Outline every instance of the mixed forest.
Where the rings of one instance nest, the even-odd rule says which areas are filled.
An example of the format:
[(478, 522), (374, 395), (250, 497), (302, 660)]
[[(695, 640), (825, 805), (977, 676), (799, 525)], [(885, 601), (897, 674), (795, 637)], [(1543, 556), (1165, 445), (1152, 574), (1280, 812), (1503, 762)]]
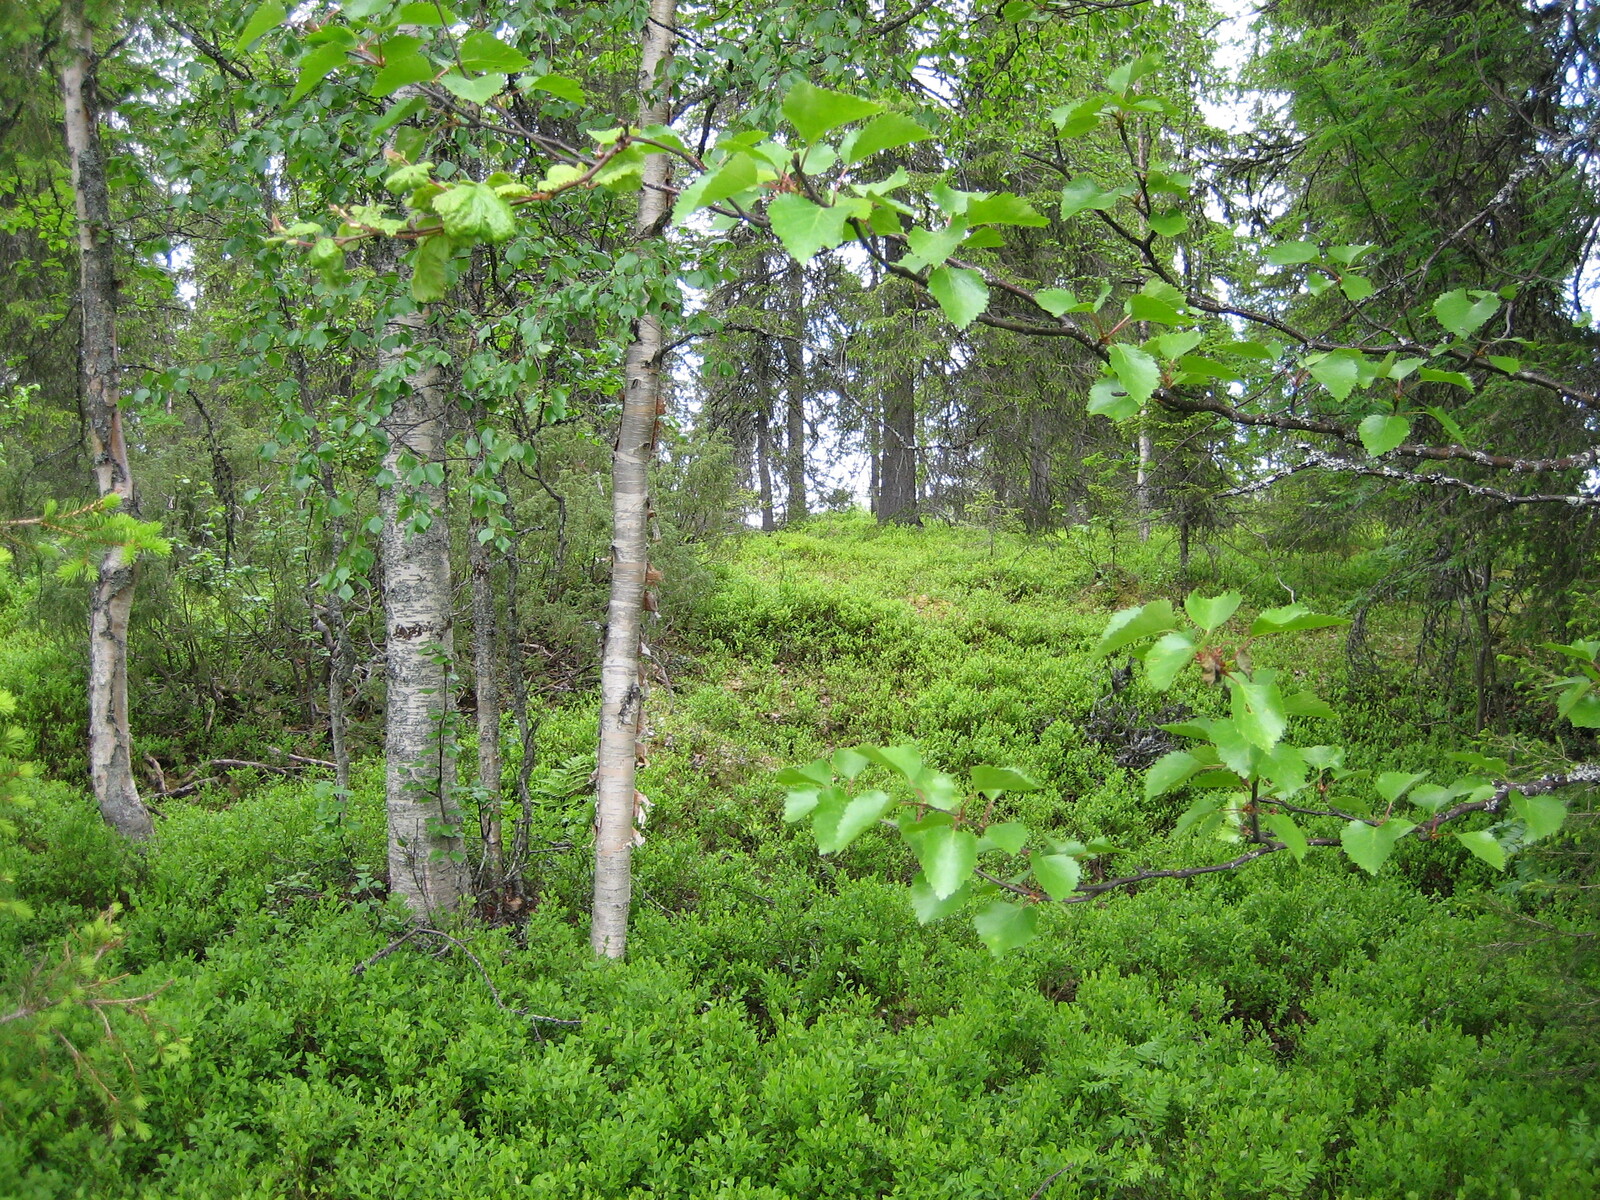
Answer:
[(1600, 1193), (1600, 827), (1600, 333), (1600, 10), (1589, 0), (777, 0), (762, 6), (670, 0), (0, 1), (0, 671), (0, 1198), (179, 1198), (1400, 1197), (1588, 1198)]

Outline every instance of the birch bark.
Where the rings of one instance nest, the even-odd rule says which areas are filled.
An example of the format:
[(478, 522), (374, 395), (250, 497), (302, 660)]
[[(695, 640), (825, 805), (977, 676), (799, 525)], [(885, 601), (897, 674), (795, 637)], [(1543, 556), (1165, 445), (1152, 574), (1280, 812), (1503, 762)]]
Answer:
[[(80, 393), (89, 452), (100, 497), (116, 497), (124, 511), (134, 512), (136, 503), (120, 405), (115, 312), (117, 287), (106, 169), (99, 136), (93, 35), (80, 0), (67, 0), (60, 13), (66, 56), (62, 72), (65, 135), (74, 191), (80, 261)], [(89, 605), (89, 763), (92, 788), (104, 820), (126, 836), (140, 841), (154, 833), (151, 818), (139, 795), (133, 774), (127, 688), (127, 636), (136, 583), (135, 563), (123, 547), (111, 547), (99, 562)]]
[[(450, 665), (453, 655), (449, 542), (443, 483), (438, 482), (446, 435), (445, 398), (437, 366), (425, 363), (410, 370), (381, 426), (389, 442), (383, 461), (389, 482), (381, 488), (383, 590), (387, 636), (386, 785), (390, 892), (402, 897), (413, 914), (424, 921), (456, 908), (468, 889), (450, 735)], [(385, 323), (379, 366), (389, 373), (400, 370), (409, 350), (425, 342), (425, 315), (415, 310), (393, 316)]]
[[(648, 468), (653, 458), (661, 392), (662, 324), (656, 312), (640, 316), (625, 361), (623, 408), (613, 460), (613, 528), (611, 588), (602, 665), (602, 700), (597, 773), (595, 882), (592, 908), (591, 945), (596, 954), (610, 958), (624, 957), (631, 896), (631, 855), (635, 840), (637, 746), (645, 699), (640, 654), (641, 623), (648, 566)], [(641, 42), (639, 125), (667, 124), (671, 118), (670, 71), (677, 0), (651, 0)], [(647, 157), (633, 234), (641, 246), (660, 236), (668, 214), (669, 158), (663, 153)]]

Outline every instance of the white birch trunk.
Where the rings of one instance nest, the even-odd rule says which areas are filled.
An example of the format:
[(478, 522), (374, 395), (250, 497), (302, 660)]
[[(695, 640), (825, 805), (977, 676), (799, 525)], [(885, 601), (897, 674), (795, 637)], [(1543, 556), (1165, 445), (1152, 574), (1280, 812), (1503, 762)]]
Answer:
[[(100, 497), (118, 497), (123, 511), (135, 511), (135, 497), (120, 407), (115, 324), (116, 284), (108, 186), (100, 142), (93, 70), (93, 36), (84, 16), (82, 0), (68, 0), (61, 11), (62, 37), (68, 50), (62, 73), (65, 133), (74, 192), (80, 259), (80, 389), (89, 451)], [(89, 606), (89, 762), (91, 785), (104, 819), (125, 836), (142, 841), (154, 832), (150, 816), (141, 800), (133, 774), (127, 688), (127, 638), (136, 580), (135, 564), (123, 547), (112, 547), (100, 559)]]
[[(613, 517), (612, 578), (602, 670), (602, 701), (597, 772), (595, 881), (590, 944), (598, 956), (624, 957), (631, 897), (631, 855), (635, 839), (637, 745), (645, 699), (640, 662), (641, 620), (648, 567), (648, 469), (654, 456), (663, 340), (660, 317), (650, 312), (639, 318), (625, 361), (623, 408), (613, 462)], [(669, 71), (672, 55), (677, 0), (650, 0), (640, 68), (640, 126), (666, 124), (671, 118)], [(664, 153), (647, 157), (633, 237), (640, 245), (659, 237), (668, 215), (669, 158)]]
[[(451, 706), (449, 667), (453, 652), (448, 524), (443, 486), (407, 477), (406, 457), (424, 467), (441, 461), (446, 436), (445, 399), (435, 366), (421, 366), (408, 376), (382, 426), (389, 442), (382, 465), (395, 478), (379, 491), (383, 525), (381, 551), (387, 636), (386, 797), (390, 888), (421, 921), (455, 909), (468, 891), (460, 813), (454, 793), (455, 770), (448, 718)], [(414, 310), (386, 321), (379, 365), (393, 369), (424, 338), (425, 317)], [(402, 511), (409, 496), (429, 513), (425, 529), (414, 528), (423, 522)]]

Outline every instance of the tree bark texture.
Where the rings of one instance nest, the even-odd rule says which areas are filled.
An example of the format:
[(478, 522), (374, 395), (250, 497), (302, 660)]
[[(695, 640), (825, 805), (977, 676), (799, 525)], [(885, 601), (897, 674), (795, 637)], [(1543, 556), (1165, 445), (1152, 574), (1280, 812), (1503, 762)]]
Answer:
[(883, 439), (879, 499), (877, 513), (880, 523), (920, 524), (917, 500), (916, 475), (916, 414), (913, 376), (909, 367), (889, 384), (884, 398)]
[[(62, 75), (66, 139), (74, 191), (80, 259), (80, 393), (90, 457), (100, 497), (117, 497), (123, 511), (135, 511), (135, 496), (120, 407), (115, 314), (117, 287), (107, 179), (99, 134), (92, 31), (86, 22), (81, 0), (69, 0), (62, 8), (62, 37), (67, 49)], [(142, 841), (153, 833), (152, 820), (139, 795), (133, 774), (127, 688), (127, 637), (136, 584), (136, 566), (124, 547), (110, 547), (99, 562), (89, 605), (89, 763), (92, 788), (104, 819), (126, 837)]]
[[(382, 464), (392, 478), (379, 492), (383, 526), (381, 554), (387, 639), (386, 774), (390, 892), (402, 897), (413, 914), (424, 921), (456, 908), (468, 890), (452, 751), (450, 669), (453, 650), (449, 540), (444, 487), (423, 477), (428, 468), (441, 464), (447, 434), (444, 395), (436, 365), (420, 365), (406, 377), (382, 426), (389, 443)], [(396, 372), (410, 350), (425, 341), (425, 316), (413, 310), (390, 318), (385, 325), (379, 366)]]
[[(611, 588), (602, 665), (602, 699), (597, 774), (595, 879), (590, 944), (597, 955), (615, 959), (624, 957), (631, 896), (631, 855), (636, 839), (638, 741), (645, 702), (645, 681), (641, 670), (640, 641), (648, 567), (649, 517), (648, 470), (654, 455), (661, 396), (662, 323), (653, 311), (639, 318), (626, 356), (622, 413), (613, 459), (613, 527)], [(673, 52), (676, 0), (650, 0), (640, 66), (640, 126), (667, 124), (671, 118), (669, 71)], [(659, 237), (668, 215), (669, 158), (664, 153), (647, 157), (633, 237), (640, 247)]]

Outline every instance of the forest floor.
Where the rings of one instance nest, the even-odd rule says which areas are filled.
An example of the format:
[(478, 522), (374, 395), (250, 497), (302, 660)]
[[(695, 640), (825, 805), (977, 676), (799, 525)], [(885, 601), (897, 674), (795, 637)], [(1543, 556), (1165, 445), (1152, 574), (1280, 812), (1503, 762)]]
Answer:
[[(136, 862), (99, 825), (85, 796), (60, 783), (38, 784), (6, 866), (33, 917), (0, 919), (6, 994), (64, 999), (35, 1017), (0, 1023), (0, 1195), (13, 1198), (358, 1198), (887, 1197), (1591, 1197), (1600, 1194), (1600, 1092), (1582, 1006), (1600, 977), (1587, 908), (1518, 889), (1453, 843), (1407, 844), (1376, 878), (1330, 852), (1044, 911), (1038, 939), (996, 960), (961, 916), (921, 927), (906, 897), (915, 864), (900, 843), (871, 832), (838, 856), (820, 857), (806, 827), (785, 825), (775, 771), (846, 745), (911, 743), (942, 769), (1014, 765), (1046, 786), (1008, 801), (1010, 815), (1065, 837), (1110, 837), (1116, 868), (1212, 861), (1220, 846), (1170, 834), (1183, 799), (1144, 801), (1139, 768), (1161, 749), (1151, 730), (1169, 704), (1204, 713), (1218, 698), (1194, 681), (1160, 697), (1137, 683), (1109, 697), (1112, 666), (1089, 652), (1111, 611), (1156, 596), (1240, 588), (1250, 610), (1298, 599), (1337, 613), (1384, 568), (1362, 544), (1269, 564), (1238, 550), (1200, 558), (1181, 581), (1170, 548), (1080, 533), (1036, 540), (972, 529), (880, 530), (862, 517), (842, 517), (736, 542), (702, 608), (664, 648), (642, 788), (656, 803), (637, 867), (629, 962), (597, 965), (586, 944), (592, 696), (542, 709), (536, 748), (535, 901), (519, 923), (412, 936), (382, 900), (382, 770), (366, 762), (346, 804), (324, 782), (294, 781), (167, 802), (151, 854)], [(1337, 629), (1286, 644), (1276, 665), (1311, 684), (1341, 712), (1328, 733), (1371, 769), (1423, 770), (1468, 741), (1449, 732), (1465, 704), (1401, 670), (1352, 673)], [(1378, 652), (1403, 646), (1408, 614), (1369, 627)], [(84, 924), (116, 902), (115, 931)], [(1517, 883), (1554, 868), (1531, 855)]]

